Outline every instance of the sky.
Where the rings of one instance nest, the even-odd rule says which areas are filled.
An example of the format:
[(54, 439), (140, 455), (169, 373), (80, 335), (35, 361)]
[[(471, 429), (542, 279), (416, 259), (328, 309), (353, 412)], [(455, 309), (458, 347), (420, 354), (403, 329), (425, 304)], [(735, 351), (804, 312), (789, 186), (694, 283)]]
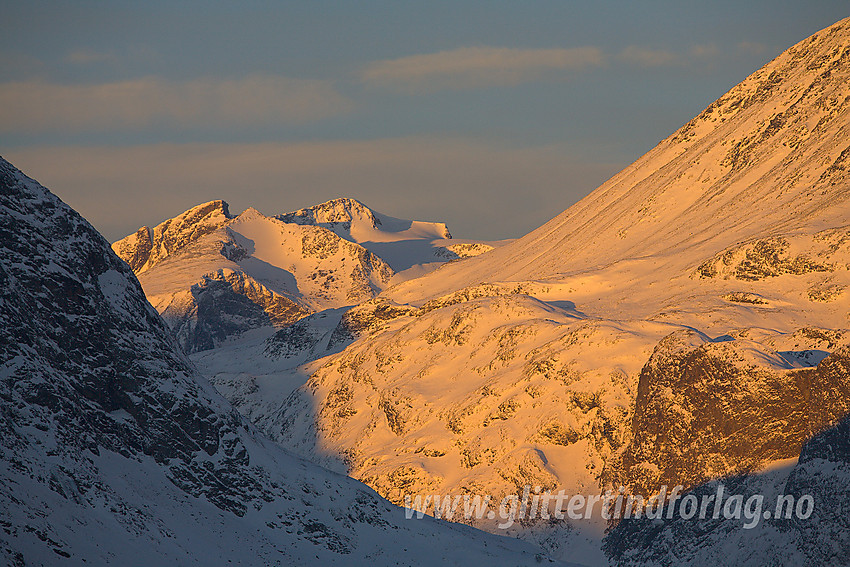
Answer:
[(236, 212), (252, 206), (267, 214), (280, 214), (342, 196), (357, 198), (375, 210), (401, 218), (446, 222), (455, 237), (496, 240), (521, 236), (560, 213), (659, 142), (756, 69), (798, 41), (850, 14), (846, 0), (715, 2), (534, 1), (322, 2), (77, 1), (0, 1), (0, 154), (74, 207), (111, 241), (176, 215), (194, 205), (221, 198)]

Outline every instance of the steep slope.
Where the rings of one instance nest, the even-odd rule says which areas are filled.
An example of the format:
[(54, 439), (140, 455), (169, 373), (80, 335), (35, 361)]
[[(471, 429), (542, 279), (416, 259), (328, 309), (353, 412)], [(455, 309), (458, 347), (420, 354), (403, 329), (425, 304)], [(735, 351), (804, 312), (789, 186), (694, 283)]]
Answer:
[(592, 270), (630, 259), (645, 259), (629, 268), (630, 273), (661, 262), (679, 271), (728, 247), (748, 240), (849, 225), (850, 221), (850, 119), (850, 19), (845, 19), (788, 49), (709, 106), (701, 114), (572, 207), (532, 233), (480, 259), (445, 268), (397, 291), (393, 296), (398, 302), (437, 296), (459, 288), (483, 282), (540, 279)]
[(165, 221), (153, 228), (144, 225), (136, 232), (113, 244), (113, 248), (117, 254), (127, 262), (136, 274), (143, 273), (170, 255), (179, 251), (196, 240), (224, 226), (232, 217), (229, 212), (227, 202), (216, 200), (196, 206), (176, 217)]
[(357, 483), (301, 461), (263, 438), (201, 378), (178, 350), (161, 319), (145, 300), (141, 288), (127, 265), (112, 253), (107, 242), (81, 217), (45, 189), (0, 158), (0, 364), (0, 507), (0, 556), (5, 564), (224, 564), (420, 564), (426, 559), (448, 564), (538, 564), (531, 547), (433, 521), (405, 521), (403, 514)]

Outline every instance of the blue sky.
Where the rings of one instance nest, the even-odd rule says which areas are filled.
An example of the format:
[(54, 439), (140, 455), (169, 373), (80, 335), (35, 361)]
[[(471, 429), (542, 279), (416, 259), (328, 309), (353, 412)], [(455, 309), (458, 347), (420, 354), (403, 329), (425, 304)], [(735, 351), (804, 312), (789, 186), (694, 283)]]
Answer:
[(268, 214), (284, 212), (340, 196), (355, 196), (379, 211), (395, 216), (447, 222), (455, 236), (494, 239), (520, 236), (559, 213), (657, 143), (754, 70), (792, 44), (850, 14), (845, 1), (794, 2), (442, 2), (4, 2), (0, 31), (0, 153), (83, 213), (111, 240), (147, 224), (154, 224), (200, 202), (222, 197), (237, 211), (252, 205)]

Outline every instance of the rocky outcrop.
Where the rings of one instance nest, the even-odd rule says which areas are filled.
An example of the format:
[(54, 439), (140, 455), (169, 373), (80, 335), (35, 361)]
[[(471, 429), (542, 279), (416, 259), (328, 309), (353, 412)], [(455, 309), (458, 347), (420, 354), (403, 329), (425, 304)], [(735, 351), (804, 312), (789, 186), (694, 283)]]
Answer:
[(284, 222), (302, 225), (318, 225), (333, 228), (340, 228), (346, 231), (350, 231), (352, 222), (361, 221), (371, 228), (376, 229), (382, 225), (382, 221), (375, 215), (373, 211), (357, 200), (349, 198), (338, 198), (310, 207), (279, 215), (275, 217)]
[(640, 374), (632, 427), (632, 440), (623, 457), (623, 483), (639, 494), (652, 495), (663, 485), (672, 486), (680, 484), (690, 487), (712, 478), (756, 470), (767, 462), (796, 456), (805, 441), (835, 423), (850, 411), (850, 349), (838, 349), (812, 369), (791, 370), (788, 361), (778, 353), (758, 343), (742, 338), (725, 337), (713, 342), (684, 329), (663, 339)]
[(440, 248), (436, 253), (436, 255), (452, 260), (475, 257), (494, 249), (494, 246), (483, 243), (463, 243), (459, 244), (453, 244)]
[(310, 311), (285, 296), (275, 293), (242, 272), (225, 269), (221, 269), (214, 273), (206, 275), (185, 294), (176, 294), (163, 310), (162, 315), (171, 328), (180, 346), (186, 354), (214, 348), (229, 337), (237, 336), (248, 330), (266, 326), (285, 327), (308, 315)]
[(808, 234), (762, 239), (730, 248), (701, 264), (694, 275), (700, 278), (710, 278), (733, 279), (748, 281), (758, 281), (787, 274), (796, 275), (831, 272), (850, 269), (850, 229), (843, 227)]

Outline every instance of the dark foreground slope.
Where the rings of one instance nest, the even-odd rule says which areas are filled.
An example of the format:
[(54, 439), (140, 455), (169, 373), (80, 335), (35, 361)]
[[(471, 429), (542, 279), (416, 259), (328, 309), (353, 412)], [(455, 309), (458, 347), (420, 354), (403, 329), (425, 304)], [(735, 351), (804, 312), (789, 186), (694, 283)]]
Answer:
[(536, 563), (533, 549), (516, 542), (433, 521), (405, 521), (402, 511), (386, 503), (363, 485), (297, 459), (264, 439), (199, 375), (179, 351), (161, 319), (147, 302), (130, 268), (112, 252), (109, 245), (85, 220), (45, 189), (0, 158), (0, 510), (0, 564), (100, 565), (322, 564), (509, 564)]

